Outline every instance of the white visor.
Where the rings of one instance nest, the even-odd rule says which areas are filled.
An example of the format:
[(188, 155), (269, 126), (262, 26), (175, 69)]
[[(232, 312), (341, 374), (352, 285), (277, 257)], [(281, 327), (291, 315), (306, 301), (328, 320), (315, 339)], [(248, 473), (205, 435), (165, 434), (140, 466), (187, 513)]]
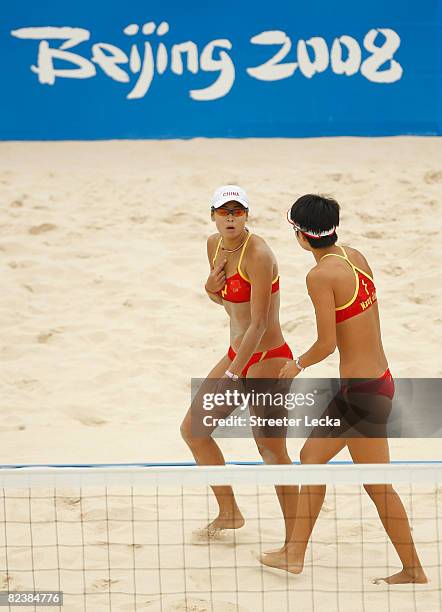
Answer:
[(212, 197), (211, 204), (212, 207), (217, 208), (221, 207), (226, 203), (232, 201), (238, 202), (247, 209), (249, 208), (248, 198), (246, 192), (242, 188), (237, 185), (225, 185), (216, 189)]

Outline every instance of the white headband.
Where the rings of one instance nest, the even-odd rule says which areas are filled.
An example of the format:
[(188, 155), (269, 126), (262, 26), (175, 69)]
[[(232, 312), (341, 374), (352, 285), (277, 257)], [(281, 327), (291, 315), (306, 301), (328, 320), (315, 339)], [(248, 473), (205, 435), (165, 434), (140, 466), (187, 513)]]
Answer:
[(316, 231), (306, 229), (301, 227), (292, 221), (290, 217), (290, 213), (291, 209), (287, 210), (287, 220), (296, 230), (300, 231), (307, 236), (313, 238), (320, 238), (332, 235), (336, 230), (336, 226), (332, 227), (331, 229), (319, 232), (314, 232)]
[(300, 231), (307, 236), (313, 238), (320, 238), (324, 237), (329, 236), (335, 233), (336, 229), (336, 227), (332, 227), (331, 229), (319, 232), (316, 232), (302, 228), (296, 224), (294, 222), (293, 225), (295, 229)]

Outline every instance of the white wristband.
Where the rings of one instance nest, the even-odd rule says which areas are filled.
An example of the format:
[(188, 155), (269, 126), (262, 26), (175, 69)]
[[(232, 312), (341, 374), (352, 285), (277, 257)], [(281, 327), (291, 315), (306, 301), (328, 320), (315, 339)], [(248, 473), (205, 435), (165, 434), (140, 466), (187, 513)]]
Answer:
[(232, 380), (234, 380), (235, 381), (239, 379), (239, 375), (233, 373), (228, 370), (226, 370), (225, 373), (226, 376)]
[(295, 359), (295, 363), (296, 367), (300, 370), (301, 373), (305, 368), (301, 366), (299, 361), (299, 357)]

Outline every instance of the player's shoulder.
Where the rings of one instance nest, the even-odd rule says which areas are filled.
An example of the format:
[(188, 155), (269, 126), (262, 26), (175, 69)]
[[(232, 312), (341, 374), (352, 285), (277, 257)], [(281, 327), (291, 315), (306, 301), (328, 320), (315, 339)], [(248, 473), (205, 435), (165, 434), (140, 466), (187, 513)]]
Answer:
[(258, 273), (264, 270), (274, 270), (274, 266), (276, 265), (276, 258), (268, 245), (264, 239), (258, 235), (252, 234), (248, 242), (244, 266), (245, 264), (245, 271), (250, 275)]
[(216, 244), (219, 240), (221, 237), (222, 236), (218, 233), (214, 233), (214, 234), (209, 235), (207, 239), (207, 244), (209, 245)]
[(330, 279), (330, 275), (328, 270), (324, 267), (318, 264), (317, 264), (312, 268), (310, 270), (306, 276), (306, 280), (307, 286), (311, 286), (320, 284), (325, 282)]
[(217, 249), (217, 246), (221, 237), (219, 233), (216, 233), (209, 236), (208, 235), (207, 242), (207, 255), (210, 261), (212, 260), (214, 256)]
[(366, 268), (370, 267), (366, 258), (361, 251), (355, 248), (348, 246), (344, 245), (345, 253), (346, 251), (347, 256), (352, 263), (358, 267)]
[(248, 244), (248, 250), (250, 255), (261, 257), (272, 257), (272, 252), (270, 248), (265, 239), (258, 235), (253, 233), (250, 237)]
[(221, 237), (222, 236), (218, 233), (214, 233), (214, 234), (209, 235), (207, 239), (207, 251), (210, 252), (216, 249), (217, 244), (218, 244)]

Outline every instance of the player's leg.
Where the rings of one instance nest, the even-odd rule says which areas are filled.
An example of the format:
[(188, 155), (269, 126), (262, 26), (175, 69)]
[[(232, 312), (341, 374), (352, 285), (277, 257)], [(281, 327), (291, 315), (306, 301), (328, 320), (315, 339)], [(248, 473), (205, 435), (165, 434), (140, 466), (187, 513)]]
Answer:
[[(406, 511), (399, 496), (390, 484), (363, 485), (375, 505), (380, 518), (387, 533), (398, 554), (403, 566), (401, 571), (393, 575), (380, 579), (390, 584), (415, 582), (424, 583), (428, 581), (421, 564), (414, 544)], [(348, 447), (354, 463), (389, 463), (390, 459), (388, 440), (385, 436), (384, 438), (358, 438), (348, 439)]]
[[(297, 574), (302, 573), (307, 546), (320, 511), (323, 505), (326, 489), (325, 485), (307, 485), (301, 487), (298, 499), (296, 519), (290, 539), (283, 551), (274, 553), (270, 552), (261, 556), (260, 560), (263, 564), (288, 571)], [(329, 461), (345, 447), (346, 443), (345, 439), (331, 439), (309, 438), (301, 451), (300, 458), (302, 464), (324, 464)]]
[[(305, 554), (310, 537), (323, 503), (326, 490), (324, 485), (307, 485), (301, 487), (298, 499), (297, 512), (295, 524), (290, 541), (281, 553), (271, 553), (261, 556), (261, 563), (295, 573), (299, 573), (303, 570)], [(345, 447), (346, 443), (345, 437), (324, 437), (328, 433), (326, 429), (317, 427), (312, 430), (300, 453), (301, 464), (324, 464), (329, 461)], [(339, 393), (327, 407), (322, 416), (334, 419), (337, 415), (342, 416), (342, 408)], [(345, 433), (346, 425), (343, 419), (342, 432)], [(338, 435), (339, 431), (332, 434)]]
[[(253, 428), (254, 437), (259, 452), (265, 464), (293, 464), (287, 452), (285, 429), (281, 428), (277, 431), (271, 431), (272, 437), (266, 436), (264, 431), (259, 428)], [(288, 541), (293, 529), (296, 516), (296, 512), (298, 493), (298, 486), (274, 486), (283, 515), (285, 524), (285, 539), (284, 546)], [(281, 369), (287, 361), (287, 358), (272, 358), (260, 362), (250, 367), (247, 374), (247, 379), (270, 379), (270, 383), (277, 380)], [(278, 414), (270, 407), (266, 413), (270, 417), (281, 416), (283, 412), (287, 417), (287, 410), (284, 409), (278, 410)]]
[[(207, 376), (184, 418), (181, 427), (181, 435), (191, 451), (198, 465), (225, 465), (225, 460), (220, 448), (211, 435), (214, 428), (209, 428), (202, 425), (202, 420), (208, 413), (203, 406), (203, 394), (213, 392), (214, 386), (213, 379), (221, 379), (232, 360), (226, 355), (217, 363)], [(244, 519), (236, 502), (232, 488), (228, 486), (212, 486), (219, 508), (218, 516), (206, 527), (210, 533), (223, 529), (238, 528), (244, 525)], [(222, 416), (226, 416), (235, 409), (225, 409)]]

